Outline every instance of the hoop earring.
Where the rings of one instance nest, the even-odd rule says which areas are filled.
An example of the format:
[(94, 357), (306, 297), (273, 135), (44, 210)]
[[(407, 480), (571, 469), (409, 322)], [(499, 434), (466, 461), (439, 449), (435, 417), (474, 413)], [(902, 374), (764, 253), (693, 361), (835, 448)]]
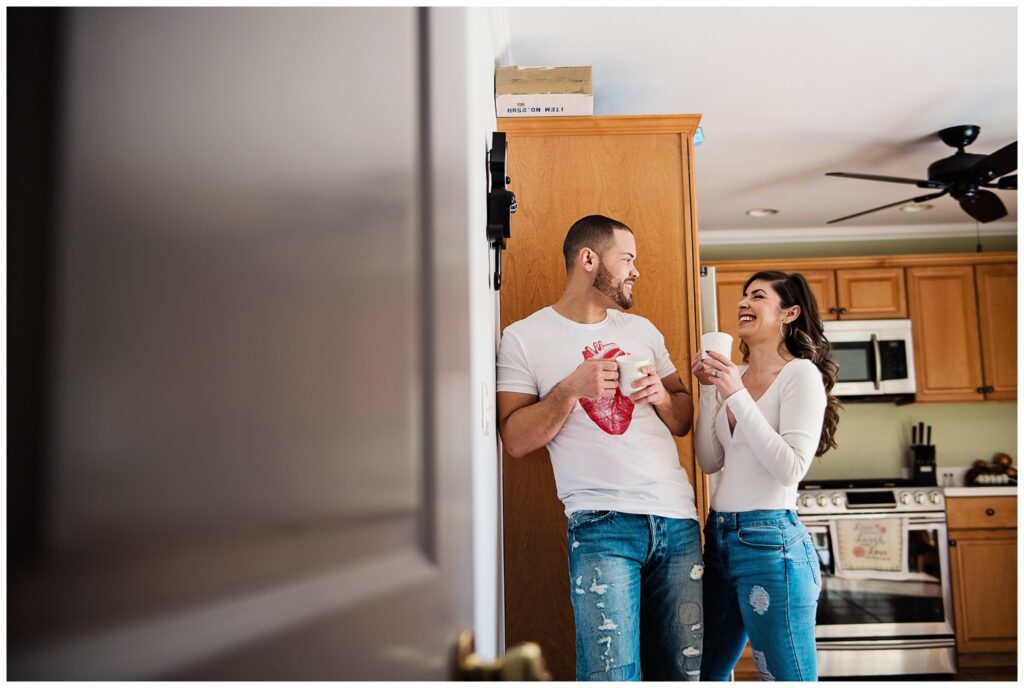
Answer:
[[(780, 334), (783, 340), (787, 340), (792, 332), (792, 326), (788, 323), (780, 323)], [(786, 326), (786, 332), (783, 332), (783, 327)]]

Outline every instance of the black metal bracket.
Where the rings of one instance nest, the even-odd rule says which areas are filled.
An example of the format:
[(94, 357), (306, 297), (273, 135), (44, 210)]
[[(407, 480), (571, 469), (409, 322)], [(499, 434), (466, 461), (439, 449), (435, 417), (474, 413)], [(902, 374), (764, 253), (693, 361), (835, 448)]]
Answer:
[(507, 141), (505, 132), (494, 132), (492, 138), (492, 147), (488, 154), (488, 181), (486, 238), (495, 252), (495, 270), (493, 280), (494, 290), (501, 290), (501, 253), (506, 248), (507, 242), (511, 235), (511, 215), (516, 212), (517, 204), (515, 195), (505, 186), (512, 181), (507, 175)]

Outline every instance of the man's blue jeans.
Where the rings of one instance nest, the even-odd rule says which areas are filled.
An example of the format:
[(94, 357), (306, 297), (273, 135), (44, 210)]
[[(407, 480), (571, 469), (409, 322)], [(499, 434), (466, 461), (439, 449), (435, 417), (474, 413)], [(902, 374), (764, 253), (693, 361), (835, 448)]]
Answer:
[(576, 680), (641, 680), (690, 680), (699, 680), (703, 627), (701, 606), (703, 569), (698, 523), (691, 519), (679, 519), (606, 511), (580, 511), (572, 513), (568, 524), (569, 570), (576, 630)]
[(815, 618), (821, 583), (818, 559), (809, 535), (792, 510), (760, 510), (747, 512), (710, 512), (705, 528), (705, 559), (707, 566), (704, 582), (705, 642), (701, 673), (702, 680), (727, 681), (749, 637), (756, 665), (762, 680), (797, 681), (817, 681)]

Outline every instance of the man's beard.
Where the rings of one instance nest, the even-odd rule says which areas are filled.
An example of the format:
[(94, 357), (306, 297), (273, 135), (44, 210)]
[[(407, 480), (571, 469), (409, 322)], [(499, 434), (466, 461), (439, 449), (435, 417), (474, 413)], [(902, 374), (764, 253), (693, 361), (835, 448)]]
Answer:
[[(616, 281), (609, 270), (599, 263), (598, 267), (598, 271), (594, 279), (593, 288), (609, 298), (624, 310), (630, 309), (633, 303), (632, 297), (625, 292), (624, 287), (626, 280), (620, 281)], [(632, 283), (634, 280), (627, 280)]]

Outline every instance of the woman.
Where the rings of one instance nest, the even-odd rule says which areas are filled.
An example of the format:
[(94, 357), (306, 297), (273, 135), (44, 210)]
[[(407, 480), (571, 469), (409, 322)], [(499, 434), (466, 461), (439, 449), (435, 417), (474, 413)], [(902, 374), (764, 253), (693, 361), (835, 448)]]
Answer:
[(805, 681), (817, 679), (814, 629), (817, 600), (821, 585), (818, 561), (808, 533), (796, 516), (797, 486), (815, 457), (836, 446), (834, 437), (838, 419), (838, 401), (830, 395), (838, 370), (823, 332), (816, 301), (802, 275), (772, 271), (755, 273), (744, 285), (744, 295), (738, 306), (740, 349), (747, 364), (739, 367), (716, 352), (697, 353), (691, 368), (700, 383), (700, 412), (696, 432), (696, 455), (706, 473), (722, 472), (705, 528), (704, 612), (705, 628), (701, 680), (727, 680), (749, 638), (761, 680)]

